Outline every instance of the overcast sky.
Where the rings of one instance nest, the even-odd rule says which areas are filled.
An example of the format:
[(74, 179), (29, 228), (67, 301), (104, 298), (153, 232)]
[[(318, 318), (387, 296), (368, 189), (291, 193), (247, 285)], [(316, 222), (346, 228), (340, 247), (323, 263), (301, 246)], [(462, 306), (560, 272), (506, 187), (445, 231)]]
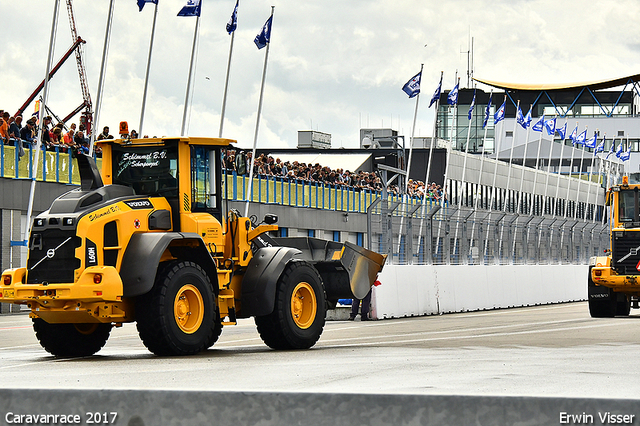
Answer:
[[(358, 147), (360, 127), (390, 127), (409, 137), (415, 104), (400, 88), (424, 66), (416, 136), (431, 136), (434, 109), (428, 109), (428, 101), (436, 87), (441, 71), (445, 71), (443, 89), (452, 89), (457, 70), (466, 87), (468, 36), (474, 37), (475, 77), (515, 83), (569, 83), (613, 78), (640, 73), (640, 2), (629, 0), (604, 1), (554, 0), (433, 1), (429, 0), (322, 0), (240, 0), (238, 29), (235, 38), (223, 137), (237, 139), (241, 147), (250, 147), (254, 136), (262, 70), (266, 49), (258, 50), (253, 41), (275, 5), (275, 10), (258, 147), (296, 147), (298, 131), (312, 129), (331, 134), (333, 147)], [(138, 129), (154, 5), (149, 3), (140, 13), (135, 0), (116, 0), (99, 128), (107, 124), (116, 133), (119, 121), (128, 121), (130, 129)], [(180, 134), (191, 49), (196, 19), (175, 16), (187, 0), (160, 0), (143, 133), (159, 136)], [(3, 43), (0, 52), (0, 108), (14, 113), (44, 77), (54, 5), (54, 0), (0, 0), (3, 22), (0, 28)], [(219, 125), (230, 38), (225, 29), (236, 0), (203, 0), (193, 95), (187, 135), (194, 136), (218, 136)], [(74, 1), (78, 34), (85, 39), (84, 58), (91, 95), (95, 105), (109, 0)], [(83, 101), (73, 56), (50, 82), (49, 106), (63, 118)], [(72, 42), (65, 2), (61, 0), (54, 62), (69, 48)], [(34, 112), (31, 104), (24, 114)]]

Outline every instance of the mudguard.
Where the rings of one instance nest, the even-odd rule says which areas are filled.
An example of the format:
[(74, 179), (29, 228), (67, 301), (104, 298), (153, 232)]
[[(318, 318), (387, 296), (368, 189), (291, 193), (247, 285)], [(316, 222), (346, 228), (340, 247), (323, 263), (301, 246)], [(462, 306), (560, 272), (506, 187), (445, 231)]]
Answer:
[(157, 233), (135, 233), (131, 238), (124, 255), (120, 272), (123, 283), (123, 297), (132, 297), (144, 294), (151, 290), (155, 281), (157, 269), (162, 255), (170, 244), (175, 240), (189, 239), (198, 241), (199, 245), (195, 248), (180, 246), (169, 248), (173, 255), (179, 258), (187, 258), (196, 262), (206, 271), (216, 291), (217, 291), (217, 276), (215, 264), (199, 236), (194, 233), (183, 233), (177, 232)]
[(263, 316), (272, 313), (275, 305), (276, 287), (278, 280), (289, 262), (297, 256), (301, 255), (301, 251), (294, 248), (286, 247), (265, 247), (257, 250), (248, 265), (242, 281), (241, 308), (240, 317)]

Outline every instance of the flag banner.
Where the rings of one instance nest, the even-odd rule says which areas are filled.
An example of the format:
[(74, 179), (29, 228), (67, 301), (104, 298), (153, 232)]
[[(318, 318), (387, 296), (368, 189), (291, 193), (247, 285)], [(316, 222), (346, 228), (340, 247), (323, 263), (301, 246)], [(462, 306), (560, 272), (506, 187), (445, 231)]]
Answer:
[(476, 91), (474, 88), (474, 94), (470, 107), (468, 114), (468, 119), (471, 120), (472, 118), (472, 114), (475, 107), (476, 95)]
[(556, 123), (556, 118), (554, 117), (555, 118), (545, 121), (544, 125), (548, 134), (552, 136), (555, 135)]
[(421, 72), (416, 75), (403, 86), (402, 89), (411, 99), (420, 93)]
[(502, 104), (499, 108), (494, 115), (494, 124), (498, 123), (505, 118), (506, 98), (505, 99)]
[(531, 105), (530, 108), (527, 114), (524, 119), (526, 127), (525, 128), (525, 129), (529, 127), (532, 120), (531, 111)]
[(631, 146), (629, 143), (629, 146), (626, 152), (622, 153), (619, 158), (624, 162), (629, 160), (630, 159), (631, 151)]
[(139, 11), (142, 11), (145, 4), (148, 3), (158, 4), (158, 0), (137, 0), (137, 4), (139, 7)]
[(587, 130), (586, 129), (576, 137), (575, 144), (581, 145), (580, 144), (584, 145), (586, 140), (586, 134)]
[(605, 151), (604, 150), (606, 136), (606, 133), (603, 137), (602, 142), (596, 146), (596, 147), (594, 151), (594, 157), (597, 153)]
[(458, 101), (459, 87), (459, 82), (450, 92), (448, 95), (447, 99), (447, 103), (450, 105), (457, 105)]
[(254, 41), (258, 49), (262, 49), (269, 43), (271, 30), (272, 22), (273, 15), (271, 15), (265, 23), (263, 27), (261, 32), (257, 35)]
[(569, 138), (572, 140), (572, 144), (575, 145), (577, 142), (578, 128), (577, 124), (576, 126), (572, 132)]
[(527, 128), (527, 124), (526, 123), (525, 118), (521, 109), (519, 105), (518, 104), (516, 115), (516, 120), (518, 124), (519, 124), (525, 129)]
[(597, 133), (594, 132), (594, 136), (583, 142), (583, 144), (589, 148), (596, 148), (597, 140)]
[(431, 107), (435, 102), (439, 100), (441, 92), (442, 81), (442, 77), (443, 75), (441, 72), (441, 78), (439, 84), (430, 101), (429, 107)]
[(564, 140), (566, 135), (567, 127), (567, 123), (565, 122), (564, 126), (561, 128), (556, 128), (556, 131), (560, 137), (561, 140)]
[(239, 0), (237, 0), (236, 4), (229, 21), (226, 26), (226, 29), (229, 35), (233, 33), (236, 30), (237, 26), (237, 13)]
[(544, 119), (544, 114), (543, 116), (539, 118), (537, 122), (532, 126), (532, 130), (539, 132), (542, 132), (544, 125), (545, 120)]
[(40, 118), (39, 114), (40, 110), (40, 100), (36, 100), (35, 103), (34, 114), (33, 112), (32, 117), (35, 117), (36, 123), (37, 126), (40, 122)]
[(622, 156), (624, 151), (623, 145), (623, 142), (621, 141), (619, 146), (616, 152), (616, 156), (617, 158), (621, 158), (621, 154)]
[[(605, 159), (608, 159), (611, 155), (616, 153), (615, 148), (615, 138), (612, 142), (612, 144), (608, 153)], [(621, 144), (622, 146), (622, 143)]]
[(484, 120), (483, 123), (483, 130), (486, 126), (490, 115), (490, 109), (492, 102), (492, 94), (491, 92), (490, 97), (488, 103), (486, 107)]
[(199, 17), (201, 13), (201, 0), (188, 0), (186, 5), (180, 10), (177, 16), (187, 16), (185, 17), (195, 16)]

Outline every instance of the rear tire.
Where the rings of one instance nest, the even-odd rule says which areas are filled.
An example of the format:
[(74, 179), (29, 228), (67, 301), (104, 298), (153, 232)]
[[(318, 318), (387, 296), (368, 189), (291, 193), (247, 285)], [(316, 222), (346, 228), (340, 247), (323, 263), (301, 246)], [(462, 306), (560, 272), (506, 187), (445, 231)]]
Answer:
[(33, 327), (37, 338), (44, 349), (48, 352), (57, 357), (70, 358), (91, 356), (101, 350), (108, 340), (112, 326), (111, 324), (96, 323), (78, 324), (51, 324), (39, 318), (33, 318)]
[(616, 311), (615, 316), (629, 316), (631, 308), (631, 300), (627, 295), (618, 293), (617, 296)]
[(591, 277), (591, 273), (592, 267), (590, 266), (588, 270), (588, 303), (590, 316), (594, 318), (613, 318), (616, 314), (617, 309), (616, 296), (611, 289), (601, 286), (596, 286)]
[(220, 320), (216, 316), (217, 309), (212, 285), (206, 273), (198, 264), (187, 261), (174, 261), (159, 269), (154, 286), (150, 292), (139, 297), (136, 302), (136, 315), (138, 332), (145, 346), (156, 355), (191, 355), (202, 351), (214, 344), (221, 332)]
[(296, 261), (288, 264), (277, 283), (275, 307), (271, 314), (254, 318), (259, 334), (266, 345), (273, 349), (279, 350), (294, 349), (307, 349), (313, 346), (321, 336), (325, 322), (326, 309), (324, 289), (321, 278), (316, 269), (306, 262)]

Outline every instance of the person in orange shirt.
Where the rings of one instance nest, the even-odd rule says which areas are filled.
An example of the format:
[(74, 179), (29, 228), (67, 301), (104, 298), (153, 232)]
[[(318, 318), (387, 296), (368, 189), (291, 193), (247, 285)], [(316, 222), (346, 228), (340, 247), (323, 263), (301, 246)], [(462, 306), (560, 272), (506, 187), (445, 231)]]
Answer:
[(10, 113), (6, 112), (4, 112), (2, 116), (2, 123), (0, 123), (0, 136), (5, 144), (7, 144), (9, 139), (9, 123)]

